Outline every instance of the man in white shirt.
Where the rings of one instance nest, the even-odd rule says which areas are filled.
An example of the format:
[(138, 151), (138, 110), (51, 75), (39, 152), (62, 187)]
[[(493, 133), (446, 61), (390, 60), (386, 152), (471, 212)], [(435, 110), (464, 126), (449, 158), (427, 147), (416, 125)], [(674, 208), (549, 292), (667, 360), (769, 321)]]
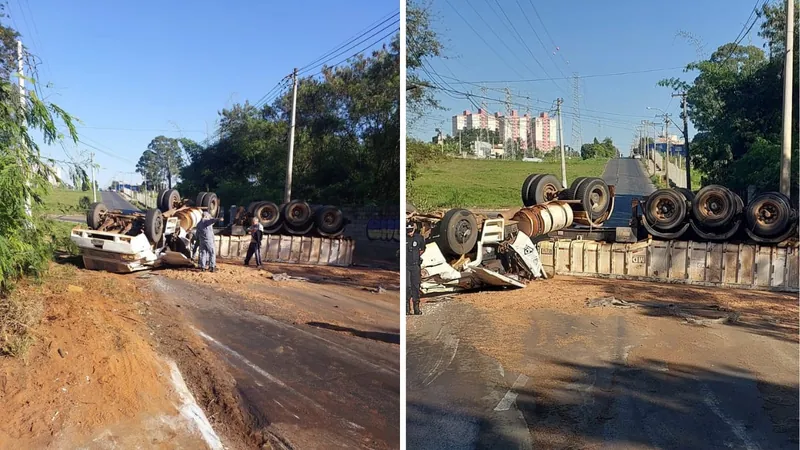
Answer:
[(251, 236), (251, 241), (243, 265), (248, 266), (251, 258), (255, 254), (256, 268), (262, 268), (261, 251), (261, 243), (263, 236), (263, 227), (255, 216), (252, 220), (252, 225), (248, 228), (248, 232)]

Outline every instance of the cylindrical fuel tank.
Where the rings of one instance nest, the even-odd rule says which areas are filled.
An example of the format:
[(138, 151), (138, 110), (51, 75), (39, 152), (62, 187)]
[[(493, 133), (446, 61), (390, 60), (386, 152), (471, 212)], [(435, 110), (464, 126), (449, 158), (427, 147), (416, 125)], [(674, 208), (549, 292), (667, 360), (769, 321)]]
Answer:
[(519, 210), (513, 217), (513, 220), (517, 221), (519, 230), (530, 237), (534, 237), (544, 235), (571, 226), (574, 218), (572, 209), (569, 204), (559, 201), (553, 201)]
[(200, 220), (202, 220), (203, 210), (199, 208), (187, 208), (179, 210), (174, 215), (179, 219), (180, 227), (184, 230), (189, 230), (195, 227)]

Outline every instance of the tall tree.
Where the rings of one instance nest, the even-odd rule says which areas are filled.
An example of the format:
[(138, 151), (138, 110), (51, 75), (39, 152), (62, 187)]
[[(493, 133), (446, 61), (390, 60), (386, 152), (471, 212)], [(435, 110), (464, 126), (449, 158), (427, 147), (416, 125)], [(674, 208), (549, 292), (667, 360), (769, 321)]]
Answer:
[(173, 185), (173, 178), (177, 177), (181, 169), (184, 165), (183, 150), (180, 139), (169, 138), (162, 135), (156, 137), (150, 142), (137, 163), (136, 171), (148, 179), (160, 182), (166, 180), (168, 189), (171, 189)]
[(406, 0), (406, 27), (407, 55), (406, 59), (407, 75), (407, 85), (406, 100), (408, 115), (407, 121), (412, 124), (424, 114), (427, 110), (440, 108), (440, 104), (435, 97), (431, 88), (424, 83), (419, 73), (422, 69), (425, 61), (432, 58), (441, 57), (443, 50), (443, 46), (438, 35), (431, 25), (431, 14), (430, 3), (414, 0)]

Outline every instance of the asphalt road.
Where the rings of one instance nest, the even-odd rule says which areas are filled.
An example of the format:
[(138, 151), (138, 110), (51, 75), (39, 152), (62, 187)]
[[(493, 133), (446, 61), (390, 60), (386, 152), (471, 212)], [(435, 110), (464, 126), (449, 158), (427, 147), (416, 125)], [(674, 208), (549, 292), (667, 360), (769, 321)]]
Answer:
[[(650, 449), (796, 449), (798, 445), (798, 343), (756, 333), (743, 327), (720, 325), (705, 327), (683, 325), (676, 317), (646, 316), (636, 310), (584, 308), (566, 310), (530, 308), (507, 313), (507, 323), (459, 299), (425, 304), (424, 315), (409, 318), (407, 341), (407, 441), (409, 449), (557, 448)], [(533, 289), (519, 291), (522, 298), (535, 302)]]
[(656, 189), (645, 172), (640, 160), (629, 158), (611, 159), (606, 166), (602, 178), (610, 185), (615, 185), (616, 193), (615, 208), (610, 219), (605, 222), (606, 226), (616, 227), (627, 226), (631, 215), (631, 201), (635, 198), (640, 198), (650, 194)]
[(111, 210), (131, 210), (138, 211), (139, 209), (134, 206), (122, 197), (119, 193), (112, 191), (101, 191), (103, 203)]
[(399, 307), (369, 298), (372, 294), (360, 289), (320, 284), (311, 288), (269, 288), (270, 294), (289, 297), (288, 308), (322, 314), (332, 323), (275, 318), (256, 309), (253, 301), (235, 295), (173, 279), (154, 277), (153, 283), (158, 292), (187, 311), (197, 332), (229, 367), (248, 411), (255, 421), (281, 437), (295, 448), (399, 448), (399, 414), (400, 359), (399, 350)]

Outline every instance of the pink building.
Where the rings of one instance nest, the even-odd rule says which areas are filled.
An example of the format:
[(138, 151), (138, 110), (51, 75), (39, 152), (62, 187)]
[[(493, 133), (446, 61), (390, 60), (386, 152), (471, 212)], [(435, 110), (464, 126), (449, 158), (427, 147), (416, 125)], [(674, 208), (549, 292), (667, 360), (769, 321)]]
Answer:
[(528, 147), (528, 126), (530, 118), (526, 113), (524, 116), (519, 116), (516, 110), (512, 110), (510, 116), (502, 116), (498, 113), (496, 113), (501, 142), (505, 144), (508, 139), (520, 140), (519, 142), (520, 150), (526, 150)]
[(543, 112), (538, 117), (531, 119), (531, 124), (529, 138), (535, 149), (545, 153), (549, 152), (558, 145), (557, 136), (557, 128), (556, 119)]
[(495, 115), (490, 115), (485, 110), (479, 109), (476, 114), (466, 109), (463, 113), (452, 117), (452, 136), (457, 136), (459, 131), (465, 129), (482, 129), (494, 131), (498, 131), (498, 123)]

